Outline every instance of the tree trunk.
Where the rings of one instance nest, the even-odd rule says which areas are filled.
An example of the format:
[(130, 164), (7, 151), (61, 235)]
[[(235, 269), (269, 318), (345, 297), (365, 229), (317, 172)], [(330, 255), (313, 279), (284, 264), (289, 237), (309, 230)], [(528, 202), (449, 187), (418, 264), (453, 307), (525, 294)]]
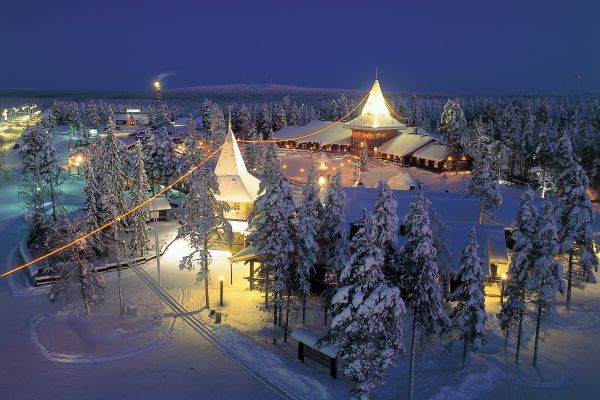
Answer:
[(306, 306), (306, 295), (303, 295), (302, 312), (302, 322), (303, 326), (305, 324)]
[(505, 360), (506, 362), (507, 354), (507, 347), (509, 335), (509, 330), (507, 326), (505, 334), (504, 348), (505, 356)]
[(91, 311), (88, 298), (87, 297), (85, 287), (84, 277), (83, 272), (81, 266), (81, 262), (82, 261), (78, 260), (77, 261), (79, 264), (80, 278), (81, 292), (86, 312), (89, 315)]
[(53, 180), (51, 175), (50, 178), (50, 187), (51, 195), (52, 211), (53, 221), (56, 222), (57, 220), (56, 215), (55, 196), (54, 189), (54, 185)]
[(571, 307), (571, 299), (572, 285), (573, 263), (573, 249), (570, 249), (569, 252), (568, 264), (567, 275), (567, 283), (566, 304), (566, 308), (569, 312), (570, 311)]
[(409, 380), (409, 394), (408, 399), (411, 400), (414, 398), (414, 379), (415, 371), (416, 349), (416, 326), (417, 322), (416, 318), (417, 316), (417, 312), (416, 308), (413, 308), (413, 324), (412, 328), (411, 349), (410, 361)]
[(287, 297), (286, 314), (285, 318), (284, 331), (284, 343), (287, 343), (287, 338), (289, 323), (289, 314), (291, 298), (291, 288), (288, 289)]
[(464, 346), (463, 347), (462, 369), (464, 370), (465, 368), (465, 364), (467, 355), (468, 347), (468, 339), (466, 334), (464, 334), (463, 341)]
[[(515, 364), (519, 364), (520, 351), (522, 336), (522, 327), (524, 315), (524, 310), (520, 310), (519, 315), (518, 331), (517, 336), (516, 351), (515, 360)], [(524, 291), (521, 297), (522, 302), (524, 302)]]
[(482, 224), (483, 214), (483, 202), (480, 198), (479, 211), (478, 224)]
[[(124, 315), (124, 306), (123, 295), (122, 278), (122, 274), (119, 257), (117, 253), (117, 258), (116, 263), (117, 261), (118, 281), (119, 300), (120, 314), (122, 318)], [(118, 249), (117, 252), (118, 254)]]
[(273, 313), (274, 317), (273, 322), (273, 334), (272, 332), (273, 338), (273, 343), (275, 346), (276, 342), (277, 327), (278, 315), (278, 314), (277, 293), (275, 291), (274, 296)]
[(208, 243), (208, 239), (204, 239), (204, 244), (203, 242), (204, 250), (205, 250), (203, 254), (203, 263), (205, 271), (204, 270), (205, 275), (204, 279), (205, 287), (205, 295), (206, 309), (210, 310), (209, 291), (208, 257), (207, 251)]
[(266, 264), (265, 264), (260, 268), (264, 271), (263, 275), (265, 280), (265, 311), (267, 311), (269, 306), (269, 273), (268, 268)]
[(536, 321), (535, 339), (534, 344), (534, 349), (533, 360), (532, 364), (534, 367), (537, 366), (538, 357), (539, 349), (539, 344), (540, 332), (541, 324), (542, 308), (541, 304), (539, 305), (538, 305)]

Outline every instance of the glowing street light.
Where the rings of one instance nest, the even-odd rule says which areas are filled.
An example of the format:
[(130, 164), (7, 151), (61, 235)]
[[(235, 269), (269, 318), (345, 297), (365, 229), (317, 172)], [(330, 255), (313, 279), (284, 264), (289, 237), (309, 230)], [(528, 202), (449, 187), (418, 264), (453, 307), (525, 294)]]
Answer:
[(155, 81), (154, 84), (154, 86), (156, 90), (160, 90), (161, 89), (161, 85), (159, 81)]

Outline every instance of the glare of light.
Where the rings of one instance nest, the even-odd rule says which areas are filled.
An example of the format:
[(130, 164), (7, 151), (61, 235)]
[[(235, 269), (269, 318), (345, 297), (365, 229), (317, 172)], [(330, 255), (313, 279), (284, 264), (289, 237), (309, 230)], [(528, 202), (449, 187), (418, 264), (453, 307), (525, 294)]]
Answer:
[(287, 164), (283, 164), (282, 168), (283, 166), (283, 169), (287, 169)]
[(343, 167), (344, 165), (344, 163), (340, 163), (340, 167)]
[(327, 169), (327, 167), (325, 163), (323, 162), (321, 162), (320, 165), (320, 169)]
[(161, 83), (159, 81), (155, 81), (154, 84), (155, 89), (157, 89), (157, 90), (161, 88)]
[(304, 168), (300, 168), (300, 172), (304, 172), (305, 171)]
[(224, 276), (222, 275), (220, 275), (219, 278), (220, 281), (223, 281), (224, 280)]
[(501, 280), (506, 280), (507, 278), (507, 274), (502, 274), (501, 278), (503, 279)]
[(371, 114), (377, 116), (383, 116), (389, 118), (391, 118), (385, 99), (383, 95), (378, 81), (376, 80), (374, 83), (367, 100), (361, 112), (361, 115)]
[(320, 186), (324, 186), (326, 184), (326, 180), (324, 176), (320, 176), (318, 180), (318, 182)]

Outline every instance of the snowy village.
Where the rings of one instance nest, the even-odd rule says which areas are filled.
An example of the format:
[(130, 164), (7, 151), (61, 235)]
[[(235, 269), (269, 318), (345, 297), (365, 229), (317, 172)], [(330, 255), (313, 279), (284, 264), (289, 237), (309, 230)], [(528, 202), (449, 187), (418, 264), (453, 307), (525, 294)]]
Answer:
[[(532, 89), (517, 78), (500, 82), (474, 74), (439, 77), (459, 86), (401, 86), (430, 79), (430, 66), (400, 69), (381, 47), (390, 45), (376, 32), (366, 32), (363, 65), (340, 64), (353, 74), (336, 77), (338, 83), (305, 85), (318, 70), (291, 69), (285, 80), (300, 84), (237, 84), (247, 76), (223, 66), (213, 71), (220, 83), (213, 83), (198, 69), (181, 82), (182, 72), (157, 73), (173, 60), (143, 66), (125, 56), (119, 60), (144, 79), (130, 89), (109, 69), (92, 72), (106, 83), (59, 86), (62, 79), (81, 80), (76, 72), (34, 90), (36, 78), (8, 68), (17, 85), (0, 79), (0, 236), (4, 252), (0, 266), (0, 356), (0, 399), (315, 399), (590, 399), (598, 396), (596, 363), (600, 361), (600, 287), (597, 283), (600, 246), (600, 82), (579, 72), (569, 88), (549, 86)], [(367, 11), (349, 4), (348, 20), (361, 21), (363, 11), (386, 20), (400, 11), (389, 3)], [(599, 7), (587, 5), (589, 17), (551, 5), (548, 12), (575, 24), (599, 15)], [(311, 15), (322, 35), (338, 35), (302, 6), (297, 17)], [(58, 18), (68, 12), (103, 15), (107, 6), (93, 5), (90, 10), (50, 11)], [(216, 5), (193, 5), (220, 20), (227, 11)], [(541, 31), (555, 26), (527, 8)], [(478, 25), (469, 29), (468, 38), (494, 34)], [(488, 89), (469, 89), (476, 79), (495, 81)], [(582, 69), (599, 64), (598, 55), (582, 61)], [(56, 40), (66, 40), (56, 25), (50, 34)], [(428, 14), (426, 5), (414, 5), (413, 13)], [(48, 58), (48, 68), (70, 68)], [(301, 27), (290, 14), (289, 31)], [(493, 13), (490, 5), (480, 5), (477, 12)], [(581, 23), (587, 29), (598, 37), (598, 27)], [(234, 16), (231, 30), (244, 30)], [(266, 13), (245, 10), (260, 20)]]

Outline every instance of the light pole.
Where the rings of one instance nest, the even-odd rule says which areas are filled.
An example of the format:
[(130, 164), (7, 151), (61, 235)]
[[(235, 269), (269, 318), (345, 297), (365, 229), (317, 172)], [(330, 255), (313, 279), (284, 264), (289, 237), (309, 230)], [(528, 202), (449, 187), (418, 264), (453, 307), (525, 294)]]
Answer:
[(220, 306), (223, 307), (223, 300), (224, 282), (224, 276), (222, 275), (219, 277), (220, 281)]
[(505, 282), (507, 278), (507, 275), (505, 274), (504, 273), (501, 277), (501, 285), (500, 300), (500, 304), (503, 305), (504, 292)]

